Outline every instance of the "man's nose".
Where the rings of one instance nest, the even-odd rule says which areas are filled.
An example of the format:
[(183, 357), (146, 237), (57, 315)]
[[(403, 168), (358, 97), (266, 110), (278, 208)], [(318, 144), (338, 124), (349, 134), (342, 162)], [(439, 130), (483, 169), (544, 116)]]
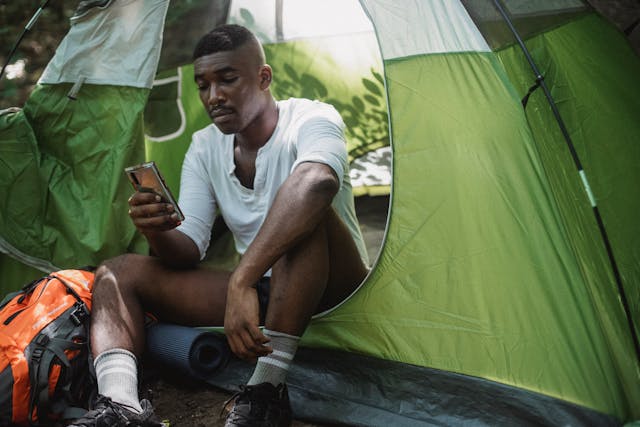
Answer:
[(208, 103), (211, 105), (218, 105), (224, 103), (225, 99), (225, 97), (223, 91), (221, 90), (219, 85), (211, 84), (210, 88), (209, 89), (209, 96)]

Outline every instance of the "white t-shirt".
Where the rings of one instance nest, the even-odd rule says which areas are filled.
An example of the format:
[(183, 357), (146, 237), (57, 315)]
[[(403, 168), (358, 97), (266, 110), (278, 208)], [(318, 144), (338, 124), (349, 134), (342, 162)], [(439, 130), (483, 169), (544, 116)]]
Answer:
[(340, 179), (340, 188), (333, 200), (332, 205), (349, 229), (365, 265), (369, 265), (366, 249), (355, 213), (345, 140), (343, 134), (344, 124), (338, 112), (330, 105), (316, 101), (292, 98), (277, 103), (279, 113), (278, 122), (272, 135), (265, 145), (258, 150), (255, 166), (256, 170), (253, 190), (243, 186), (235, 175), (234, 150), (234, 134), (224, 135), (212, 124), (194, 133), (182, 167), (179, 204), (186, 218), (177, 229), (185, 234), (195, 242), (203, 259), (209, 245), (212, 226), (218, 209), (233, 235), (236, 249), (240, 254), (244, 253), (257, 234), (265, 219), (279, 188), (299, 163), (306, 162), (318, 162), (330, 166)]

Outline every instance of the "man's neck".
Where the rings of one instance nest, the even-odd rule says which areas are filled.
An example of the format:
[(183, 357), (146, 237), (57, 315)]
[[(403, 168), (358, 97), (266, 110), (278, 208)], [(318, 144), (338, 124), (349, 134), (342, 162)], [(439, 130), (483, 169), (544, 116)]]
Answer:
[(256, 118), (245, 130), (235, 135), (235, 143), (244, 150), (252, 151), (256, 151), (267, 143), (275, 130), (278, 120), (278, 110), (277, 105), (274, 99), (270, 98), (263, 113)]

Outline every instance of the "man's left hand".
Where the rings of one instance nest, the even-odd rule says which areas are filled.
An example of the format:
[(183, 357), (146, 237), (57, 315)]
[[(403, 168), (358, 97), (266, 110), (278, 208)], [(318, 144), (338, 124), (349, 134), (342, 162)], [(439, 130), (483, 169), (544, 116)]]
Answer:
[(224, 328), (231, 350), (239, 357), (246, 360), (254, 361), (259, 357), (266, 356), (272, 352), (271, 347), (264, 345), (270, 341), (262, 332), (259, 327), (259, 309), (258, 296), (255, 288), (246, 286), (236, 285), (231, 280), (227, 293), (226, 308), (224, 322)]

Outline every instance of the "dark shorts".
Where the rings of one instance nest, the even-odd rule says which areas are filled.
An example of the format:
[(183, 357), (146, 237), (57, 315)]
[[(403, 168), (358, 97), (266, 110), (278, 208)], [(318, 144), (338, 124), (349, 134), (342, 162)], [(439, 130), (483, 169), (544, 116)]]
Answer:
[(264, 325), (265, 320), (266, 316), (269, 299), (270, 287), (270, 277), (263, 277), (256, 283), (256, 289), (258, 294), (259, 308), (260, 325)]

